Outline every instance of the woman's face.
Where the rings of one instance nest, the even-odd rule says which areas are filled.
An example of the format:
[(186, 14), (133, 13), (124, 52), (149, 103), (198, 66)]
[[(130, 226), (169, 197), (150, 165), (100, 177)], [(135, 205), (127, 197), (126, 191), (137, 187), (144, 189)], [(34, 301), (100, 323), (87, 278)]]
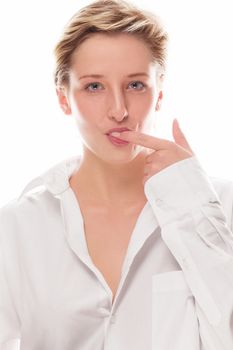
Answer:
[[(143, 42), (134, 36), (122, 33), (112, 36), (108, 36), (101, 33), (96, 33), (83, 42), (73, 54), (70, 75), (70, 83), (63, 96), (58, 94), (60, 103), (64, 111), (64, 104), (69, 105), (66, 114), (72, 114), (75, 118), (83, 144), (86, 152), (91, 152), (108, 163), (124, 163), (132, 160), (141, 152), (145, 152), (144, 147), (130, 143), (124, 146), (116, 146), (111, 142), (106, 134), (109, 129), (124, 127), (140, 132), (149, 134), (154, 126), (156, 105), (162, 98), (162, 91), (159, 91), (156, 81), (156, 67), (152, 62), (151, 52)], [(82, 77), (87, 75), (100, 75), (95, 77)]]

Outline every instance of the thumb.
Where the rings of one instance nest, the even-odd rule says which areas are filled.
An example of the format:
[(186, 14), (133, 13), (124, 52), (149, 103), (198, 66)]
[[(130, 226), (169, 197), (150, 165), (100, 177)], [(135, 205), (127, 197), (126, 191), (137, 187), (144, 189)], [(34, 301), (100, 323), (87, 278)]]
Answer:
[(191, 148), (185, 136), (180, 127), (177, 119), (174, 119), (173, 122), (173, 137), (175, 141), (175, 143), (187, 150), (189, 150), (194, 156), (194, 153)]

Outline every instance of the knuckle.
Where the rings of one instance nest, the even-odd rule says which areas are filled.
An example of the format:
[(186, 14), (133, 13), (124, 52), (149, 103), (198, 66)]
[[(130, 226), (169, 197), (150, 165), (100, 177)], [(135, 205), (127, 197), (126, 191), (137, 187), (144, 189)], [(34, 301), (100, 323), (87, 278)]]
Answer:
[(156, 154), (157, 162), (159, 158), (159, 161), (161, 159), (165, 156), (164, 155), (162, 151), (157, 151)]
[(150, 156), (151, 157), (147, 157), (146, 162), (147, 163), (151, 163), (152, 161), (152, 157)]
[(139, 133), (138, 135), (138, 139), (140, 143), (141, 143), (145, 142), (145, 138), (143, 134)]
[(159, 163), (157, 161), (155, 164), (154, 162), (151, 166), (151, 170), (153, 171), (157, 171), (160, 170), (161, 167)]

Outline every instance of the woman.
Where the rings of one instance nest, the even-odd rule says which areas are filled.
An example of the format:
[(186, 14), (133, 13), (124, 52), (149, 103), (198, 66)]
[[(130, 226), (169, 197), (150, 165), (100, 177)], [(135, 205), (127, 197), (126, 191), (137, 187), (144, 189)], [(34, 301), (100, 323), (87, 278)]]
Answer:
[[(208, 177), (191, 148), (177, 121), (172, 122), (174, 142), (152, 136), (156, 112), (161, 108), (163, 79), (165, 75), (167, 35), (157, 17), (124, 1), (102, 0), (89, 4), (72, 17), (55, 49), (56, 64), (55, 83), (59, 103), (65, 114), (75, 117), (83, 146), (82, 155), (61, 162), (30, 182), (17, 200), (11, 201), (0, 210), (0, 349), (47, 350), (130, 350), (154, 349), (159, 350), (229, 350), (233, 348), (233, 243), (232, 226), (233, 182)], [(31, 193), (27, 192), (42, 184), (44, 189)]]

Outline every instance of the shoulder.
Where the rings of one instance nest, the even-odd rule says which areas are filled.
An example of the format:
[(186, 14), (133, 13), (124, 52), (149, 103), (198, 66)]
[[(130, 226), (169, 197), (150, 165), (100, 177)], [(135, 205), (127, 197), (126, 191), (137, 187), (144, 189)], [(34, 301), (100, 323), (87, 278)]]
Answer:
[(34, 227), (36, 230), (36, 225), (42, 225), (50, 215), (54, 215), (60, 208), (58, 201), (52, 194), (45, 189), (32, 193), (28, 193), (20, 198), (15, 198), (6, 203), (0, 209), (0, 235), (10, 234), (17, 235), (21, 229), (22, 230)]

